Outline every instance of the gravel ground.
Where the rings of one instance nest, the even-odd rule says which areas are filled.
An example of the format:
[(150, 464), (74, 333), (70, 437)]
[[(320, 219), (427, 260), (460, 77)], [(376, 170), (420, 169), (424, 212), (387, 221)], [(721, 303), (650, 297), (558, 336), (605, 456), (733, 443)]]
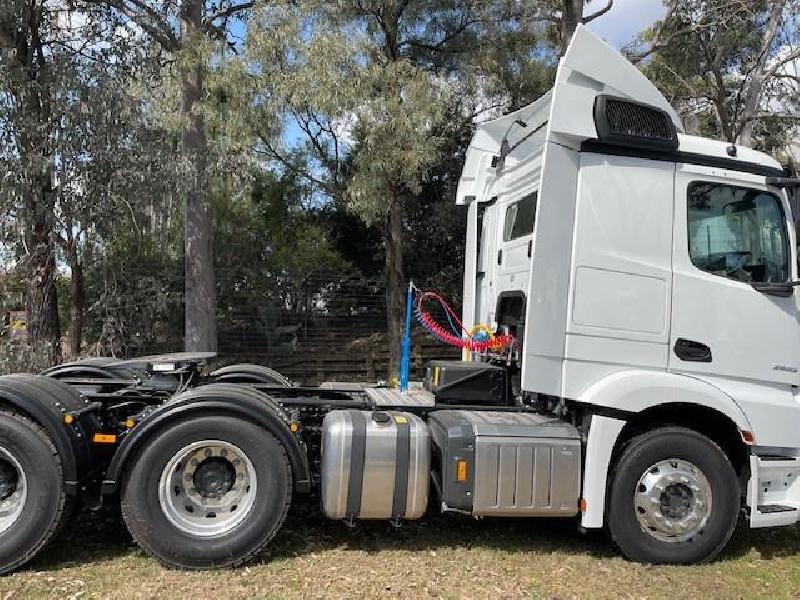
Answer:
[(22, 571), (0, 579), (0, 600), (15, 598), (194, 598), (328, 597), (565, 598), (653, 598), (674, 597), (753, 598), (800, 598), (800, 527), (755, 531), (740, 527), (723, 556), (712, 564), (689, 567), (659, 567), (634, 564), (620, 557), (603, 534), (580, 535), (574, 521), (532, 520), (475, 520), (457, 516), (439, 516), (395, 530), (385, 523), (366, 523), (351, 531), (339, 523), (325, 521), (312, 513), (294, 511), (274, 542), (255, 564), (235, 570), (191, 573), (166, 569), (134, 546), (118, 514), (106, 509), (98, 514), (78, 514), (63, 534)]

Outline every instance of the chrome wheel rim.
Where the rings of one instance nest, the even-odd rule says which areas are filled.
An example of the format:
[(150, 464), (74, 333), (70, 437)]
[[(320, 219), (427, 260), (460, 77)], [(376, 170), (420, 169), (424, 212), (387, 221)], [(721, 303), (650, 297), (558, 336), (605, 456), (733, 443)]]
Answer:
[(660, 541), (669, 542), (685, 542), (704, 532), (712, 511), (712, 496), (711, 485), (702, 471), (690, 461), (674, 458), (670, 458), (656, 463), (647, 469), (639, 479), (634, 494), (634, 507), (638, 521), (643, 531)]
[(255, 503), (257, 480), (255, 470), (247, 455), (238, 447), (228, 442), (216, 440), (203, 440), (187, 445), (173, 456), (162, 471), (159, 484), (159, 503), (164, 514), (175, 527), (193, 536), (208, 537), (224, 535), (238, 526), (247, 516)]
[(0, 535), (10, 528), (17, 520), (23, 512), (27, 498), (27, 479), (26, 474), (19, 461), (5, 447), (0, 447)]

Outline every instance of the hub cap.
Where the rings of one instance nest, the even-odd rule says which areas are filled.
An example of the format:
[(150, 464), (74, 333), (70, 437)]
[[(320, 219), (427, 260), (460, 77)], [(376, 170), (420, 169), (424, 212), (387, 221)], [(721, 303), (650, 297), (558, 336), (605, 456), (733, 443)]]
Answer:
[(646, 470), (639, 479), (634, 495), (634, 505), (638, 521), (643, 531), (659, 540), (667, 542), (685, 542), (702, 533), (707, 524), (712, 508), (712, 496), (711, 487), (706, 477), (700, 469), (690, 462), (673, 458), (658, 462)]
[(215, 440), (205, 440), (192, 443), (179, 451), (167, 464), (162, 472), (159, 484), (159, 500), (162, 511), (171, 523), (181, 530), (194, 536), (207, 537), (222, 535), (229, 532), (243, 521), (253, 506), (256, 492), (256, 474), (251, 462), (241, 449), (231, 443)]
[(0, 534), (2, 534), (14, 524), (23, 511), (27, 497), (27, 480), (26, 475), (19, 462), (9, 451), (0, 446)]

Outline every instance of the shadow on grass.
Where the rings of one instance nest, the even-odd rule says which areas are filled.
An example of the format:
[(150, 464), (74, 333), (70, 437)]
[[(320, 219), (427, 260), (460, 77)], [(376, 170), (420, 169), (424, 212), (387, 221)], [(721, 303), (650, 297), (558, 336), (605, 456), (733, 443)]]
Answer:
[(353, 529), (340, 522), (329, 521), (316, 511), (302, 508), (293, 512), (271, 545), (262, 555), (262, 560), (286, 558), (332, 548), (376, 553), (387, 550), (431, 551), (443, 548), (477, 548), (497, 550), (511, 553), (532, 551), (561, 553), (566, 555), (587, 554), (599, 557), (615, 556), (615, 550), (604, 534), (593, 532), (584, 535), (578, 531), (576, 519), (513, 519), (505, 518), (476, 520), (468, 516), (455, 514), (441, 515), (431, 512), (422, 520), (404, 523), (399, 529), (383, 521), (361, 521)]
[[(515, 553), (522, 552), (557, 553), (565, 556), (586, 555), (600, 559), (619, 556), (618, 551), (603, 532), (579, 533), (575, 519), (489, 519), (477, 520), (461, 515), (431, 515), (420, 521), (406, 523), (397, 529), (385, 522), (361, 522), (352, 530), (342, 523), (327, 520), (309, 503), (294, 507), (282, 529), (259, 557), (257, 561), (288, 560), (294, 557), (335, 548), (373, 553), (389, 550), (430, 551), (445, 548), (481, 549)], [(127, 531), (117, 509), (107, 507), (96, 513), (80, 512), (63, 531), (28, 567), (33, 570), (51, 570), (83, 564), (98, 564), (139, 552)], [(762, 559), (789, 557), (800, 554), (800, 526), (751, 531), (742, 520), (719, 561), (735, 559), (756, 550)]]

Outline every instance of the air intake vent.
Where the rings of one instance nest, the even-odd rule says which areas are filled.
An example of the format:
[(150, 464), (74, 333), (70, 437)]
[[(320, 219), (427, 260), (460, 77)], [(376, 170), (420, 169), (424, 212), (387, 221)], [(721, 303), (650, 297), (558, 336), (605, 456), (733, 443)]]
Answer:
[(670, 116), (661, 109), (627, 99), (608, 95), (598, 95), (595, 100), (594, 117), (598, 138), (601, 142), (652, 149), (675, 150), (678, 146), (677, 132)]

